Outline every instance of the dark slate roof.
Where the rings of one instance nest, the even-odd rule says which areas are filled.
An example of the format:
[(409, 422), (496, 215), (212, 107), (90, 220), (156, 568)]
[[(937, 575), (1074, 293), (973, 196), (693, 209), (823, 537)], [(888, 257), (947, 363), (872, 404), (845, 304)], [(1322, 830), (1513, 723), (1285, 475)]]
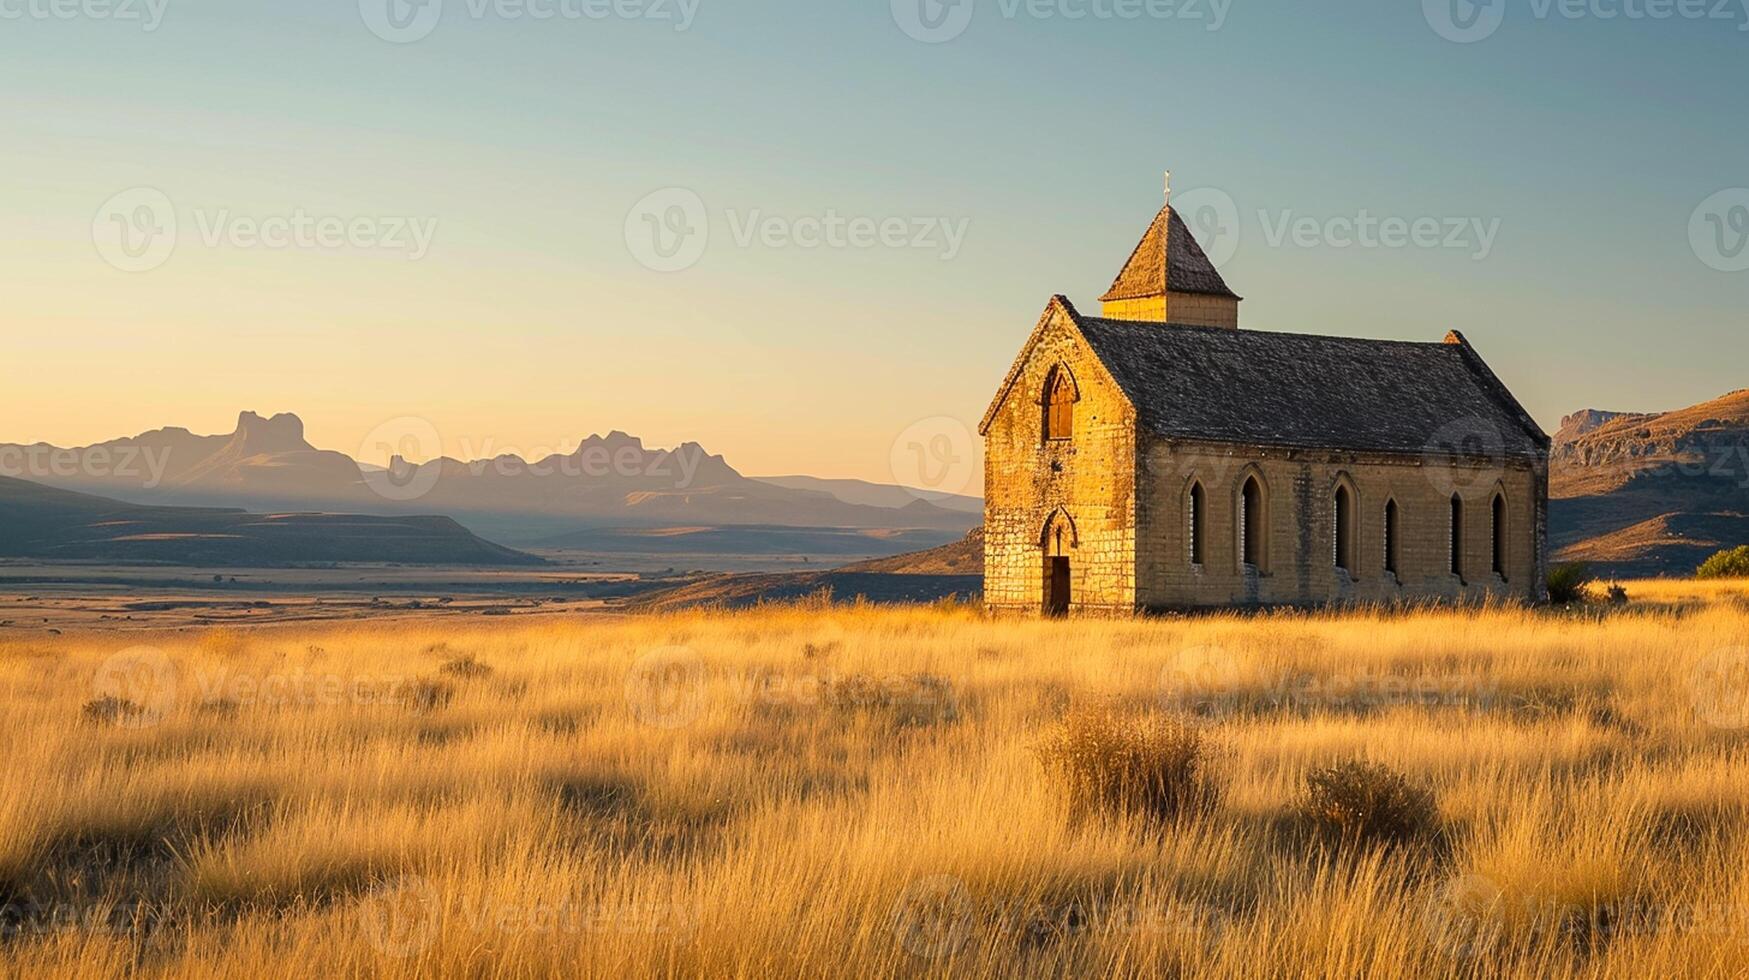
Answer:
[(1465, 455), (1537, 456), (1546, 453), (1548, 439), (1459, 335), (1444, 343), (1402, 342), (1187, 326), (1081, 317), (1077, 323), (1098, 356), (1137, 408), (1142, 425), (1165, 437), (1296, 447), (1425, 454), (1461, 444), (1478, 450)]
[(1178, 213), (1167, 206), (1158, 213), (1102, 301), (1132, 299), (1162, 295), (1165, 291), (1213, 295), (1237, 299)]

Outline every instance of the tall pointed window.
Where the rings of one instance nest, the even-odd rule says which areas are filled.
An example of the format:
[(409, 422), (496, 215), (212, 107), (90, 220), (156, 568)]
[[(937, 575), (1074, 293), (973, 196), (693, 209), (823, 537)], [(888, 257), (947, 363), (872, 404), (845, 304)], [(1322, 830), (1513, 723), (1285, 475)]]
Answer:
[(1066, 371), (1059, 368), (1053, 371), (1047, 384), (1045, 416), (1045, 439), (1050, 440), (1070, 440), (1073, 433), (1074, 403), (1076, 398), (1074, 386)]
[(1194, 482), (1190, 488), (1187, 504), (1187, 535), (1189, 543), (1189, 559), (1191, 564), (1199, 566), (1204, 565), (1205, 555), (1206, 503), (1204, 490), (1200, 482)]
[(1399, 574), (1399, 509), (1395, 499), (1387, 501), (1384, 514), (1384, 570), (1394, 576)]
[(1255, 475), (1247, 478), (1241, 491), (1239, 505), (1239, 552), (1242, 563), (1261, 572), (1266, 570), (1268, 557), (1267, 553), (1268, 513), (1264, 488)]
[(1338, 569), (1352, 574), (1354, 570), (1354, 495), (1346, 485), (1338, 485), (1333, 501), (1334, 551), (1334, 565)]
[(1449, 549), (1449, 569), (1452, 574), (1461, 577), (1464, 573), (1464, 518), (1462, 501), (1460, 495), (1454, 494), (1450, 500)]
[(1492, 571), (1504, 580), (1506, 573), (1505, 561), (1506, 539), (1506, 504), (1503, 494), (1496, 493), (1492, 502), (1491, 548), (1492, 560)]

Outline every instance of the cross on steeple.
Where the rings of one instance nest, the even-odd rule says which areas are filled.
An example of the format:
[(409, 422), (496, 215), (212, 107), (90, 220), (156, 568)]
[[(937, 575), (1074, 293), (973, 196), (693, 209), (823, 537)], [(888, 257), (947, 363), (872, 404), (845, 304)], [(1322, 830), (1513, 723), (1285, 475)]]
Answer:
[(1172, 172), (1168, 170), (1164, 172), (1164, 189), (1165, 205), (1170, 206), (1171, 188), (1171, 180)]

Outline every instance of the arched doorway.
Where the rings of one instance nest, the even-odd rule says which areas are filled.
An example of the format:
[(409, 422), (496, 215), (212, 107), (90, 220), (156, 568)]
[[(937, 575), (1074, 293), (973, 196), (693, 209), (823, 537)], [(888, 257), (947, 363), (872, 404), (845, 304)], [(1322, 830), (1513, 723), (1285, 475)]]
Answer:
[(1046, 616), (1058, 617), (1068, 615), (1072, 602), (1072, 555), (1076, 545), (1075, 529), (1067, 514), (1059, 509), (1047, 522), (1042, 543), (1044, 554), (1043, 597), (1042, 609)]

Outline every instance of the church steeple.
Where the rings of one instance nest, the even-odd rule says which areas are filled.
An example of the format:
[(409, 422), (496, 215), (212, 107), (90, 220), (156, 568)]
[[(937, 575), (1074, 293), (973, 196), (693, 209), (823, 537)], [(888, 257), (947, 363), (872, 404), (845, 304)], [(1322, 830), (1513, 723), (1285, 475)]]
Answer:
[(1240, 297), (1232, 292), (1192, 234), (1182, 217), (1170, 205), (1170, 171), (1166, 176), (1166, 205), (1159, 211), (1107, 293), (1101, 297), (1105, 318), (1237, 329)]

